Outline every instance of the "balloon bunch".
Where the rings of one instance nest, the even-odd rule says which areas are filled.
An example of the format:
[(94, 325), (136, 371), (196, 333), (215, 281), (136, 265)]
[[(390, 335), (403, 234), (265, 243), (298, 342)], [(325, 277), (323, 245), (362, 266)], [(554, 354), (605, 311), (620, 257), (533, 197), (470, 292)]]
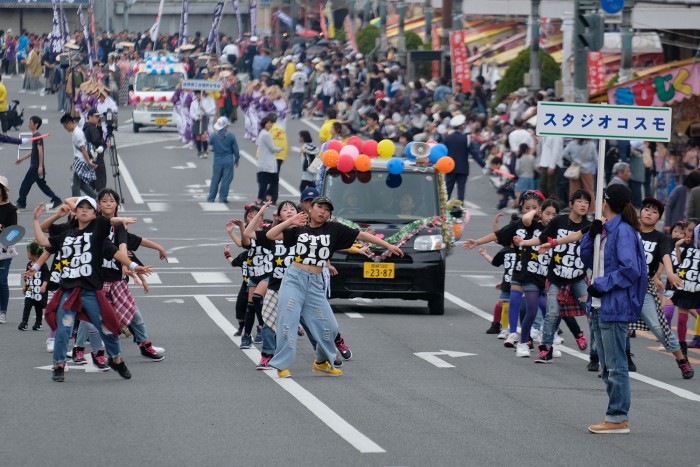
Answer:
[(174, 59), (169, 56), (165, 57), (161, 56), (156, 57), (150, 56), (146, 60), (146, 72), (153, 75), (158, 74), (164, 75), (165, 73), (170, 74), (174, 72), (174, 66), (166, 66), (167, 63), (171, 65), (174, 63)]
[[(405, 168), (405, 163), (402, 158), (394, 157), (395, 145), (391, 140), (385, 139), (379, 142), (372, 140), (362, 141), (358, 136), (352, 136), (344, 143), (337, 140), (332, 140), (323, 144), (321, 148), (322, 162), (327, 168), (334, 168), (343, 173), (347, 173), (355, 169), (359, 172), (367, 172), (371, 167), (371, 159), (378, 158), (388, 160), (386, 167), (388, 172), (393, 175), (401, 174)], [(434, 141), (428, 141), (431, 148), (429, 160), (439, 172), (449, 173), (454, 169), (455, 163), (453, 159), (447, 155), (447, 147)], [(410, 142), (406, 147), (406, 155), (408, 160), (412, 162), (417, 159), (411, 152), (411, 147), (415, 142)]]

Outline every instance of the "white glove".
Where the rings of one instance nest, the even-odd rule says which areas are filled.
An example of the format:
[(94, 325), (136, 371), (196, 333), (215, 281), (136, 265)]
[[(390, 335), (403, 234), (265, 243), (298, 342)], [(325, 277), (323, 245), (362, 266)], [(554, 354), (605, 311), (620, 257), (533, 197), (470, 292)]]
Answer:
[(23, 138), (21, 138), (21, 144), (23, 145), (28, 143), (29, 141), (29, 139), (25, 137)]

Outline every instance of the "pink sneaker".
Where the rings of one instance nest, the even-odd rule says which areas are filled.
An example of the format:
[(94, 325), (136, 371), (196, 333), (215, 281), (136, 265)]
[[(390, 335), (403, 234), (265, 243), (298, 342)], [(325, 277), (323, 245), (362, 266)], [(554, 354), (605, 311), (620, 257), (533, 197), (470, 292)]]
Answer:
[(344, 340), (340, 334), (335, 338), (335, 345), (338, 350), (344, 359), (348, 360), (352, 358), (352, 353), (348, 346), (345, 344)]
[(107, 362), (107, 358), (105, 357), (105, 353), (104, 349), (100, 349), (99, 351), (91, 353), (93, 364), (101, 371), (109, 371), (109, 367)]
[(583, 332), (581, 332), (579, 336), (574, 339), (576, 340), (579, 350), (583, 351), (587, 349), (588, 346), (586, 338)]
[(272, 356), (266, 355), (262, 355), (261, 359), (256, 368), (258, 370), (267, 370), (272, 369), (269, 365), (269, 361), (271, 360)]

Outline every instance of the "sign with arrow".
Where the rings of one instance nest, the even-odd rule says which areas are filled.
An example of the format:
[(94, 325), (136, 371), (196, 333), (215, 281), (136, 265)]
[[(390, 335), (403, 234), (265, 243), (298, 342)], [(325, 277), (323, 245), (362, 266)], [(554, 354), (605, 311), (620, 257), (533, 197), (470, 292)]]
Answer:
[(453, 351), (441, 350), (437, 352), (418, 352), (413, 354), (418, 357), (439, 368), (454, 368), (455, 366), (437, 357), (440, 356), (447, 356), (455, 358), (458, 357), (474, 356), (478, 354)]
[[(67, 362), (71, 360), (67, 360), (65, 371), (74, 370), (82, 370), (88, 373), (99, 373), (103, 372), (94, 365), (90, 363), (82, 365), (74, 365)], [(36, 369), (46, 370), (53, 371), (53, 365), (45, 365), (47, 366), (36, 367)]]

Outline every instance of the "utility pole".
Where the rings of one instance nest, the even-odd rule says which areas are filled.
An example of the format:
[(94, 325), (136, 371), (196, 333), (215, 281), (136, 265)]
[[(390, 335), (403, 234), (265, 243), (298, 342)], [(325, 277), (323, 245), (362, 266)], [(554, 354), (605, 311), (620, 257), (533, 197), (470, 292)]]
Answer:
[(370, 24), (369, 23), (369, 19), (371, 12), (371, 0), (365, 0), (364, 4), (363, 5), (363, 21), (362, 26), (365, 27)]
[(297, 12), (296, 0), (290, 0), (290, 7), (291, 25), (290, 29), (291, 29), (289, 40), (291, 44), (296, 35)]
[(563, 36), (563, 59), (561, 67), (563, 90), (563, 98), (564, 102), (574, 102), (573, 79), (571, 68), (572, 52), (574, 36), (574, 22), (572, 13), (566, 12), (563, 16), (562, 28)]
[(398, 39), (397, 43), (398, 47), (398, 54), (399, 62), (402, 66), (406, 67), (406, 44), (404, 31), (405, 25), (405, 11), (406, 9), (405, 0), (398, 0)]
[(441, 40), (443, 49), (446, 56), (449, 52), (449, 35), (453, 27), (453, 17), (452, 19), (453, 4), (452, 0), (442, 0), (442, 21), (443, 27)]
[(579, 103), (588, 102), (588, 51), (597, 51), (602, 48), (604, 39), (604, 26), (603, 17), (595, 12), (598, 8), (599, 2), (595, 0), (575, 0), (574, 47), (574, 101)]
[(540, 0), (531, 0), (531, 13), (530, 17), (531, 39), (530, 62), (529, 74), (530, 80), (530, 90), (533, 94), (541, 89), (540, 73), (539, 52), (539, 32), (540, 28), (539, 23), (540, 18), (539, 13)]
[(380, 51), (385, 58), (388, 50), (387, 25), (387, 8), (386, 1), (381, 1), (379, 6), (380, 12)]
[[(425, 42), (432, 42), (432, 30), (433, 12), (431, 0), (425, 0), (424, 8), (425, 18)], [(432, 49), (436, 49), (436, 44), (432, 44)]]
[(621, 38), (621, 65), (618, 82), (621, 83), (628, 81), (632, 78), (632, 37), (633, 35), (631, 17), (632, 11), (635, 1), (633, 0), (626, 0), (622, 12), (622, 16), (620, 28)]

